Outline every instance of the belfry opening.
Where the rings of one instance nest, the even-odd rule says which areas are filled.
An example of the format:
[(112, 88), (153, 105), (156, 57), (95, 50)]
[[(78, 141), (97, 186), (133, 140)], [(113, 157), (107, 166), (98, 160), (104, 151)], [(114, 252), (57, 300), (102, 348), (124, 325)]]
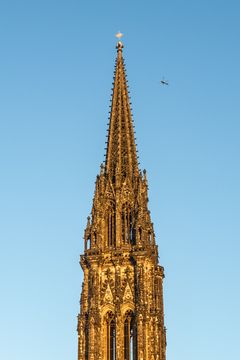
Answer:
[(80, 263), (84, 273), (80, 303), (80, 312), (78, 316), (78, 360), (166, 360), (166, 330), (164, 325), (163, 288), (164, 269), (158, 262), (158, 248), (156, 244), (154, 229), (148, 205), (148, 184), (146, 171), (141, 171), (139, 167), (137, 151), (130, 100), (123, 57), (123, 44), (119, 41), (116, 46), (117, 50), (109, 126), (105, 161), (96, 179), (92, 208), (84, 234), (84, 252), (80, 258)]

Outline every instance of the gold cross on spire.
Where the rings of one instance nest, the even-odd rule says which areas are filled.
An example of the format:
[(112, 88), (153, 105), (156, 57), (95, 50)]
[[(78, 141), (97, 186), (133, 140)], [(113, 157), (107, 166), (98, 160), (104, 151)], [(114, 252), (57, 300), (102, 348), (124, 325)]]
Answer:
[(119, 30), (118, 32), (115, 36), (120, 40), (123, 36), (123, 32), (122, 34)]

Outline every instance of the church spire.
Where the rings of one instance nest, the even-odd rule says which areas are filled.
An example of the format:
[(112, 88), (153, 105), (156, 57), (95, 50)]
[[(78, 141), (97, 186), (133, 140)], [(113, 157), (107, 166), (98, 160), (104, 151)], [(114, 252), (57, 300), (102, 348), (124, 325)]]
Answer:
[(132, 180), (139, 174), (136, 145), (134, 138), (134, 134), (131, 110), (124, 64), (124, 60), (122, 54), (123, 48), (123, 44), (119, 41), (116, 46), (117, 50), (117, 54), (113, 87), (112, 102), (111, 107), (107, 146), (106, 157), (106, 172), (113, 182), (114, 183), (117, 178), (123, 179), (128, 178)]
[[(97, 177), (91, 215), (88, 219), (84, 235), (84, 252), (81, 256), (80, 263), (84, 272), (84, 278), (80, 303), (81, 307), (78, 319), (78, 360), (166, 360), (166, 332), (164, 326), (163, 296), (162, 283), (165, 269), (158, 264), (158, 248), (156, 244), (154, 230), (150, 212), (148, 208), (148, 185), (145, 171), (141, 172), (138, 168), (136, 146), (134, 139), (134, 133), (122, 53), (123, 47), (122, 43), (118, 42), (115, 74), (111, 110), (106, 158), (106, 164), (101, 166), (100, 173)], [(118, 34), (119, 39), (123, 34)]]

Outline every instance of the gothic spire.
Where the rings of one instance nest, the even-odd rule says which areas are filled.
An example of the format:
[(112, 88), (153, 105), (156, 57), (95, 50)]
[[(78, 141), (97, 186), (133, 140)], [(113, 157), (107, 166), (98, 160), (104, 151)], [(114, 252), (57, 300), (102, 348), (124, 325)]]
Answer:
[(117, 54), (113, 87), (112, 101), (108, 134), (106, 157), (106, 173), (114, 183), (117, 178), (125, 179), (126, 177), (132, 180), (139, 173), (136, 146), (134, 136), (133, 124), (131, 112), (130, 101), (128, 93), (128, 89), (122, 53), (123, 48), (123, 44), (119, 41), (116, 47), (117, 49)]
[[(88, 219), (84, 235), (84, 253), (79, 260), (84, 273), (84, 277), (80, 304), (81, 308), (78, 320), (78, 360), (140, 360), (145, 359), (166, 360), (166, 333), (164, 325), (163, 293), (162, 284), (165, 270), (158, 264), (158, 248), (156, 244), (154, 231), (150, 213), (148, 209), (148, 189), (146, 172), (141, 173), (138, 168), (136, 146), (134, 139), (134, 133), (122, 53), (123, 47), (122, 42), (117, 43), (117, 54), (108, 138), (105, 166), (101, 166), (100, 173), (97, 177), (91, 215)], [(122, 34), (118, 32), (117, 37), (121, 38)]]

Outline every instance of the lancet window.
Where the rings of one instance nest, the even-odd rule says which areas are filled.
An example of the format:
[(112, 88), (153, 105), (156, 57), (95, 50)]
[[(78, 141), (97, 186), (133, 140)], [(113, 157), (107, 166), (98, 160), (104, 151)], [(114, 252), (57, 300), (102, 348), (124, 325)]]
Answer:
[(149, 231), (148, 234), (149, 243), (152, 244), (153, 240), (153, 236), (151, 231)]
[(137, 360), (137, 353), (136, 349), (137, 345), (137, 332), (136, 325), (134, 320), (134, 316), (132, 311), (128, 311), (125, 316), (124, 327), (124, 360)]
[(135, 233), (133, 228), (133, 224), (132, 213), (130, 205), (126, 203), (126, 204), (123, 205), (122, 210), (122, 217), (121, 221), (122, 225), (122, 242), (125, 244), (129, 244), (129, 243), (133, 244), (135, 241)]
[(90, 235), (86, 238), (85, 243), (85, 250), (89, 250), (91, 247), (91, 235)]
[(108, 312), (106, 318), (106, 359), (109, 360), (116, 360), (116, 327), (115, 318), (112, 312)]
[(109, 207), (108, 209), (106, 222), (107, 224), (107, 245), (111, 247), (116, 245), (116, 219), (114, 206), (113, 202)]
[(139, 227), (138, 232), (138, 237), (140, 244), (142, 240), (142, 229), (143, 228)]

